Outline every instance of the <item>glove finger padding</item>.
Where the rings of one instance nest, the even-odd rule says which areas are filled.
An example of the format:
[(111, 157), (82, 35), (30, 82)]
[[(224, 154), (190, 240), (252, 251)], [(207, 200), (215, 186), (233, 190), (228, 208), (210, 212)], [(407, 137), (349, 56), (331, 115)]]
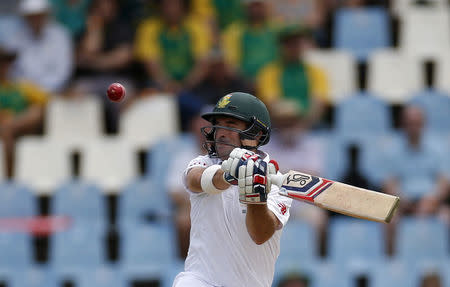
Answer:
[(222, 163), (221, 167), (224, 172), (224, 179), (231, 184), (236, 185), (238, 176), (239, 168), (242, 166), (247, 164), (247, 159), (254, 157), (259, 158), (259, 156), (252, 152), (245, 149), (235, 148), (230, 154), (229, 158)]
[(241, 203), (250, 204), (265, 204), (267, 200), (267, 195), (270, 191), (270, 179), (268, 179), (268, 164), (259, 158), (254, 158), (256, 159), (249, 158), (246, 165), (239, 168), (238, 180), (239, 190), (239, 198)]

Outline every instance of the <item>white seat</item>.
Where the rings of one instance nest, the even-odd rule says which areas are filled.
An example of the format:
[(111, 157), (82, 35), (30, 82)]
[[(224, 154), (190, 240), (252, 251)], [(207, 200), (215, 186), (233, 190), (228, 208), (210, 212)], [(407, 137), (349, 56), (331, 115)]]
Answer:
[(352, 94), (357, 89), (356, 82), (356, 62), (350, 53), (344, 51), (334, 50), (310, 50), (305, 55), (306, 61), (323, 69), (327, 73), (330, 92), (330, 97), (333, 103), (339, 102)]
[(412, 97), (414, 92), (421, 90), (423, 86), (423, 82), (420, 62), (404, 54), (394, 50), (389, 49), (385, 50), (381, 50), (374, 53), (369, 57), (368, 74), (368, 90), (376, 95), (393, 104), (401, 104), (408, 100)]
[[(397, 16), (402, 17), (407, 11), (415, 6), (420, 9), (420, 6), (415, 5), (416, 0), (393, 0), (395, 1), (391, 1), (391, 9), (392, 14)], [(447, 4), (446, 1), (448, 0), (428, 0), (428, 1), (430, 5), (428, 5), (424, 7), (421, 8), (423, 9), (441, 9), (445, 8)]]
[(95, 139), (100, 137), (103, 129), (102, 118), (102, 110), (101, 103), (97, 97), (91, 96), (86, 97), (66, 99), (68, 98), (53, 98), (50, 102), (47, 108), (47, 112), (45, 124), (46, 134), (50, 139), (55, 140), (70, 148), (78, 148), (87, 140)]
[(143, 98), (138, 100), (121, 116), (120, 125), (120, 135), (132, 144), (133, 148), (140, 149), (147, 149), (154, 144), (164, 138), (173, 136), (178, 133), (178, 113), (176, 99), (173, 95), (157, 95)]
[(104, 137), (104, 138), (86, 143), (81, 149), (81, 153), (80, 176), (82, 180), (86, 180), (95, 184), (101, 187), (105, 193), (114, 193), (118, 192), (135, 177), (137, 176), (137, 161), (132, 148), (129, 143), (118, 137)]
[(399, 37), (399, 47), (406, 53), (421, 60), (433, 59), (434, 60), (444, 51), (450, 50), (450, 15), (448, 9), (423, 9), (415, 7), (407, 10), (401, 20), (401, 26)]
[(450, 76), (449, 78), (450, 72), (450, 51), (446, 51), (446, 53), (443, 53), (436, 62), (435, 79), (435, 84), (437, 89), (444, 91), (446, 91), (449, 96), (450, 94)]
[(55, 142), (42, 137), (22, 137), (17, 144), (16, 150), (14, 179), (19, 182), (27, 185), (33, 189), (39, 194), (47, 194), (53, 192), (59, 186), (66, 181), (70, 179), (71, 169), (70, 162), (70, 158), (66, 151), (62, 146)]

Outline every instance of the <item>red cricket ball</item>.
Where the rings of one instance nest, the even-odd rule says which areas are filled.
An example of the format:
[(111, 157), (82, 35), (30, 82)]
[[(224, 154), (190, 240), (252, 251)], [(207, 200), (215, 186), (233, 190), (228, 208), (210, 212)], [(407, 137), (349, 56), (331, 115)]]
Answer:
[(125, 94), (126, 93), (125, 88), (122, 84), (118, 83), (114, 83), (110, 85), (107, 90), (107, 95), (110, 100), (115, 102), (119, 102), (124, 98)]

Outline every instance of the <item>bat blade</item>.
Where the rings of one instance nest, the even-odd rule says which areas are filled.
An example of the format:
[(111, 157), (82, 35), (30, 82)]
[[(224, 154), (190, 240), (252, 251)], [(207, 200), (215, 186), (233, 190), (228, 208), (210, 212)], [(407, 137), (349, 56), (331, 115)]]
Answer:
[(308, 202), (320, 207), (339, 213), (354, 217), (381, 222), (390, 222), (399, 204), (399, 197), (385, 194), (361, 188), (315, 176), (291, 170), (287, 174), (271, 176), (272, 182), (280, 187), (280, 193), (293, 199)]

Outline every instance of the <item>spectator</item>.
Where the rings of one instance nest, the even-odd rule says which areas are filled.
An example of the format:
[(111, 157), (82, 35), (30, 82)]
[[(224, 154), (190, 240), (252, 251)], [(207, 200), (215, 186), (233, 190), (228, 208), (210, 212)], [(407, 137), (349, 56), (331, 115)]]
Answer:
[(7, 175), (11, 177), (13, 173), (13, 163), (14, 145), (17, 138), (22, 135), (38, 131), (42, 123), (44, 106), (47, 101), (47, 94), (38, 87), (28, 83), (11, 81), (8, 76), (12, 64), (16, 57), (16, 53), (0, 47), (0, 138), (3, 144), (6, 162)]
[(281, 44), (281, 54), (280, 59), (273, 62), (264, 67), (257, 78), (257, 95), (269, 106), (275, 101), (282, 98), (294, 100), (305, 116), (305, 120), (314, 123), (320, 120), (326, 103), (328, 102), (328, 83), (325, 73), (319, 68), (304, 61), (302, 57), (305, 43), (309, 43), (309, 36), (308, 32), (297, 25), (289, 25), (281, 30), (279, 36), (279, 40)]
[(270, 0), (269, 2), (271, 6), (274, 20), (285, 25), (290, 24), (298, 24), (311, 30), (316, 40), (323, 43), (325, 35), (324, 27), (326, 19), (327, 0)]
[[(188, 140), (184, 139), (182, 147), (176, 155), (172, 157), (174, 159), (169, 163), (168, 172), (169, 172), (167, 185), (170, 197), (175, 207), (175, 223), (177, 234), (180, 253), (180, 257), (184, 259), (187, 255), (189, 246), (190, 228), (190, 204), (189, 195), (185, 190), (184, 186), (180, 179), (184, 170), (184, 166), (193, 156), (201, 154), (206, 154), (206, 150), (203, 148), (204, 138), (199, 128), (210, 125), (210, 123), (200, 117), (200, 110), (197, 110), (197, 114), (190, 119), (188, 133)], [(212, 110), (212, 107), (207, 106), (201, 110), (205, 109)]]
[(424, 129), (425, 117), (423, 112), (419, 107), (413, 106), (408, 106), (403, 110), (402, 117), (402, 122), (403, 136), (400, 140), (389, 152), (389, 158), (391, 159), (386, 161), (385, 172), (383, 183), (384, 191), (389, 194), (400, 196), (401, 199), (399, 209), (391, 224), (386, 226), (386, 240), (388, 253), (393, 254), (395, 228), (399, 218), (403, 215), (414, 215), (423, 216), (438, 215), (444, 217), (448, 216), (448, 206), (445, 205), (445, 197), (449, 198), (449, 187), (444, 168), (443, 158), (435, 147), (430, 144), (424, 136)]
[(179, 98), (180, 111), (183, 130), (186, 130), (185, 123), (189, 123), (193, 113), (205, 105), (213, 105), (224, 95), (236, 91), (243, 91), (248, 90), (248, 88), (243, 80), (237, 75), (232, 73), (231, 69), (227, 64), (224, 59), (222, 51), (219, 49), (213, 49), (208, 58), (206, 73), (206, 78), (201, 82), (187, 91), (182, 93)]
[(424, 129), (425, 117), (423, 112), (419, 107), (413, 106), (406, 106), (402, 114), (402, 122), (403, 136), (399, 144), (394, 147), (391, 151), (391, 156), (392, 160), (386, 168), (388, 168), (385, 178), (384, 183), (386, 193), (398, 195), (402, 198), (400, 205), (400, 213), (407, 215), (435, 215), (437, 214), (446, 195), (448, 187), (448, 181), (445, 176), (445, 171), (443, 159), (438, 150), (428, 143), (424, 135)]
[(291, 273), (293, 274), (288, 274), (281, 278), (281, 279), (276, 286), (279, 287), (307, 287), (309, 286), (309, 282), (308, 278), (303, 275), (295, 273)]
[[(310, 133), (309, 127), (296, 102), (291, 100), (282, 99), (273, 103), (270, 110), (273, 123), (273, 130), (270, 142), (262, 149), (269, 154), (276, 154), (281, 173), (286, 173), (290, 170), (298, 170), (310, 174), (319, 176), (323, 174), (325, 165), (325, 143)], [(325, 233), (327, 225), (327, 211), (299, 201), (293, 201), (290, 210), (291, 216), (290, 220), (299, 220), (308, 222), (314, 227), (323, 248), (325, 241)]]
[(144, 65), (149, 78), (152, 82), (152, 86), (161, 91), (173, 93), (177, 93), (182, 90), (191, 88), (201, 82), (205, 76), (205, 59), (210, 49), (211, 43), (211, 36), (204, 24), (188, 17), (188, 1), (184, 0), (161, 0), (159, 5), (160, 13), (160, 17), (153, 17), (144, 21), (139, 25), (135, 41), (135, 52), (137, 57)]
[(50, 0), (54, 17), (57, 21), (64, 25), (69, 31), (71, 34), (73, 39), (78, 40), (85, 28), (85, 24), (86, 22), (88, 9), (91, 2), (91, 0)]
[(15, 64), (14, 71), (14, 76), (19, 79), (25, 79), (41, 86), (49, 92), (60, 92), (64, 88), (72, 73), (73, 57), (73, 52), (72, 41), (68, 32), (59, 24), (51, 20), (50, 15), (50, 6), (47, 0), (22, 0), (19, 6), (19, 10), (25, 21), (24, 27), (13, 36), (10, 40), (11, 47), (18, 51), (18, 57)]
[[(135, 93), (135, 84), (131, 76), (133, 72), (132, 66), (133, 58), (132, 50), (133, 30), (129, 23), (125, 21), (120, 12), (119, 4), (117, 0), (93, 0), (89, 12), (86, 30), (81, 38), (77, 56), (77, 73), (74, 86), (78, 94), (93, 94), (100, 97), (104, 101), (106, 117), (106, 128), (108, 133), (115, 133), (117, 130), (120, 108), (126, 106)], [(107, 88), (112, 82), (119, 82), (123, 84), (127, 91), (127, 96), (123, 102), (119, 105), (108, 100), (104, 95)]]
[(252, 82), (262, 67), (269, 63), (277, 58), (278, 54), (277, 32), (276, 28), (270, 21), (267, 3), (263, 0), (245, 0), (246, 17), (243, 21), (232, 24), (224, 31), (222, 38), (222, 44), (225, 54), (225, 58), (228, 63), (236, 72), (244, 77), (247, 81)]
[(218, 33), (222, 31), (228, 27), (234, 22), (241, 21), (244, 17), (243, 9), (242, 5), (241, 0), (192, 0), (192, 11), (193, 15), (214, 26), (214, 31)]

